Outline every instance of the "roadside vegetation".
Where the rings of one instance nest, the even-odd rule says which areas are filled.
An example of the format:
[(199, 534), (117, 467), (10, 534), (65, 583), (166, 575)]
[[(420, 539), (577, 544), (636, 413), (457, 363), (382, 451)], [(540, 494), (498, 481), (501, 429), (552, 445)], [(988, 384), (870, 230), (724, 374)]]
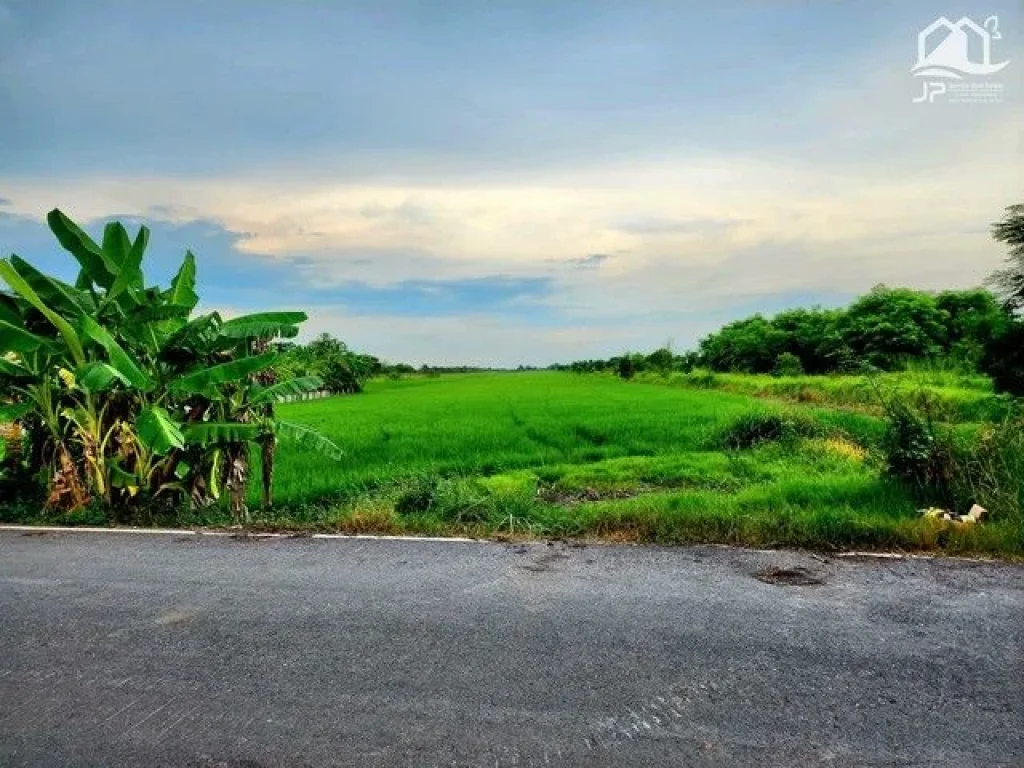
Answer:
[[(133, 239), (111, 224), (100, 246), (55, 211), (50, 224), (82, 268), (75, 286), (41, 275), (15, 256), (0, 263), (10, 291), (0, 295), (4, 388), (0, 421), (11, 422), (0, 478), (8, 502), (0, 511), (6, 521), (83, 524), (244, 525), (259, 529), (492, 536), (589, 537), (638, 542), (713, 542), (750, 545), (921, 550), (1024, 556), (1024, 418), (1017, 399), (1024, 391), (1024, 366), (1017, 347), (1024, 296), (1022, 226), (1024, 207), (1014, 206), (994, 231), (1010, 248), (1009, 267), (995, 278), (994, 289), (928, 293), (880, 287), (843, 310), (797, 310), (731, 324), (683, 355), (667, 349), (557, 366), (551, 371), (457, 373), (384, 362), (325, 334), (304, 345), (293, 341), (303, 313), (269, 313), (229, 319), (192, 313), (198, 297), (191, 253), (169, 289), (146, 286), (140, 273), (145, 230)], [(956, 519), (976, 504), (986, 509), (982, 523), (966, 524)], [(926, 506), (950, 511), (953, 521), (921, 515)]]

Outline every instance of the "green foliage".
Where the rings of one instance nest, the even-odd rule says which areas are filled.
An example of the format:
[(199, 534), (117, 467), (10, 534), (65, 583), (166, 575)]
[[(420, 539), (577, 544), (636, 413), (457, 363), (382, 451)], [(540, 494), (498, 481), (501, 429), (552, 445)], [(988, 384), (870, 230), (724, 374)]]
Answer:
[(776, 372), (777, 362), (785, 356), (793, 372), (792, 358), (796, 358), (807, 374), (850, 373), (866, 367), (884, 370), (899, 370), (918, 361), (951, 360), (967, 370), (975, 370), (987, 347), (1003, 332), (1009, 320), (1005, 310), (987, 290), (946, 291), (935, 295), (921, 291), (880, 286), (842, 310), (800, 309), (786, 310), (768, 319), (758, 315), (731, 323), (700, 341), (698, 363), (715, 371), (754, 374)]
[(1015, 204), (1006, 208), (1003, 218), (992, 226), (992, 235), (995, 240), (1006, 244), (1008, 251), (1005, 268), (995, 272), (990, 278), (990, 282), (1005, 305), (1017, 312), (1024, 310), (1024, 204)]
[[(245, 518), (248, 441), (262, 446), (267, 474), (272, 471), (274, 436), (278, 428), (272, 408), (278, 394), (308, 387), (310, 380), (298, 380), (275, 388), (264, 373), (279, 361), (280, 352), (267, 350), (272, 339), (294, 336), (306, 314), (278, 312), (250, 315), (223, 322), (217, 313), (189, 318), (197, 302), (195, 257), (189, 252), (168, 291), (146, 286), (142, 268), (150, 231), (143, 226), (133, 240), (119, 222), (106, 225), (100, 246), (59, 210), (48, 215), (52, 231), (81, 267), (74, 287), (44, 274), (16, 255), (0, 261), (0, 276), (12, 292), (0, 292), (0, 385), (4, 394), (6, 418), (16, 417), (29, 430), (27, 469), (48, 482), (48, 507), (63, 513), (100, 505), (118, 516), (168, 498), (205, 504), (217, 498), (221, 487), (228, 489), (236, 521)], [(297, 430), (305, 445), (336, 455), (336, 446), (304, 427)]]
[(653, 352), (645, 358), (646, 368), (665, 374), (672, 370), (675, 362), (675, 357), (670, 348), (664, 347)]
[(1004, 392), (1017, 396), (1024, 396), (1024, 322), (1017, 320), (1006, 323), (994, 336), (987, 346), (981, 360), (980, 366), (992, 379), (997, 391)]
[(947, 347), (949, 315), (938, 307), (935, 297), (925, 293), (908, 289), (892, 289), (880, 287), (859, 298), (845, 312), (840, 323), (843, 339), (856, 356), (883, 370), (898, 368), (908, 359), (923, 359), (936, 356)]
[(907, 484), (924, 495), (938, 497), (937, 501), (948, 502), (948, 489), (952, 471), (952, 452), (949, 447), (948, 433), (933, 420), (928, 412), (915, 407), (904, 396), (895, 395), (884, 399), (887, 425), (883, 443), (887, 472), (893, 477)]
[(777, 357), (772, 373), (777, 377), (790, 376), (799, 376), (804, 374), (803, 366), (799, 357), (791, 352), (784, 352)]
[(362, 391), (362, 384), (351, 362), (343, 356), (334, 356), (327, 360), (323, 368), (323, 381), (327, 390), (333, 394), (355, 394)]
[(631, 356), (624, 356), (619, 360), (617, 373), (619, 377), (626, 380), (631, 379), (636, 375), (636, 366)]
[(774, 327), (770, 321), (759, 315), (725, 325), (719, 332), (701, 340), (700, 351), (705, 364), (713, 370), (752, 373), (771, 373), (778, 356), (785, 350), (786, 336), (784, 332)]
[(725, 448), (731, 450), (749, 449), (768, 442), (792, 441), (800, 438), (816, 436), (822, 433), (821, 425), (809, 417), (795, 412), (767, 411), (758, 411), (744, 414), (730, 423), (720, 435), (717, 442)]

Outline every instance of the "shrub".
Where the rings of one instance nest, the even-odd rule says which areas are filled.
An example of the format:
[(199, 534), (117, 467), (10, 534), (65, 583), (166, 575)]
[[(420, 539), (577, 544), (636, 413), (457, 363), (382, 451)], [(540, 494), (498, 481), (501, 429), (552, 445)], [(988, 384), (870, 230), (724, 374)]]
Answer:
[(764, 443), (791, 440), (803, 437), (813, 437), (822, 434), (821, 426), (810, 418), (801, 414), (772, 411), (763, 411), (745, 414), (734, 421), (720, 434), (719, 441), (722, 446), (731, 450), (748, 449)]
[(980, 368), (990, 376), (997, 391), (1020, 396), (1024, 395), (1024, 322), (1017, 321), (1008, 324), (989, 342), (982, 356)]
[(948, 430), (940, 430), (929, 409), (927, 397), (917, 396), (918, 407), (913, 406), (908, 396), (894, 395), (884, 401), (887, 425), (882, 444), (888, 474), (909, 486), (919, 494), (928, 497), (930, 501), (947, 503), (950, 499), (950, 483), (953, 476), (954, 451)]
[(986, 425), (966, 449), (958, 452), (951, 485), (955, 503), (964, 508), (977, 503), (989, 510), (994, 518), (1024, 518), (1024, 415), (1018, 412), (995, 424)]
[(790, 352), (782, 352), (776, 359), (773, 369), (773, 375), (777, 377), (788, 376), (798, 376), (804, 374), (804, 369), (799, 357)]
[(362, 385), (356, 373), (345, 358), (341, 354), (329, 359), (325, 365), (323, 377), (324, 386), (331, 394), (356, 394), (362, 392)]
[(490, 516), (491, 506), (488, 494), (473, 481), (455, 478), (444, 478), (428, 475), (421, 475), (410, 479), (395, 504), (395, 511), (402, 516), (431, 514), (446, 522), (461, 523), (483, 522)]

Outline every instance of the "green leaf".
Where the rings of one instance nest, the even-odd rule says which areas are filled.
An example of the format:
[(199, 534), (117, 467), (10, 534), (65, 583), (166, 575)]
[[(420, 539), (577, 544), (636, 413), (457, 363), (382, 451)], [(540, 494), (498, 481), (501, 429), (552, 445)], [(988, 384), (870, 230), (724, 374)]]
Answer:
[(340, 460), (344, 453), (342, 449), (329, 439), (311, 428), (303, 425), (284, 421), (276, 421), (274, 426), (276, 435), (335, 460)]
[(15, 363), (0, 357), (0, 376), (16, 379), (24, 379), (35, 378), (31, 371)]
[(16, 325), (0, 320), (0, 353), (11, 351), (24, 353), (33, 351), (46, 344), (46, 340)]
[(138, 439), (156, 454), (163, 455), (175, 448), (184, 448), (185, 439), (179, 425), (173, 421), (165, 409), (158, 406), (152, 406), (143, 410), (136, 419), (135, 426)]
[[(127, 233), (119, 223), (107, 224), (104, 241), (104, 251), (108, 246), (108, 232), (114, 227), (113, 233), (109, 238), (114, 244), (109, 247), (118, 254), (120, 271), (107, 293), (100, 311), (126, 292), (131, 296), (145, 288), (141, 264), (149, 239), (149, 229), (144, 226), (140, 228), (139, 235), (133, 245), (129, 239)], [(122, 249), (126, 250), (122, 255)]]
[(87, 273), (93, 282), (105, 288), (110, 288), (117, 273), (116, 267), (105, 258), (100, 247), (69, 218), (58, 209), (54, 209), (47, 216), (48, 224), (62, 246), (73, 255)]
[(79, 316), (95, 310), (90, 297), (71, 286), (42, 273), (28, 262), (13, 253), (10, 258), (11, 264), (44, 302), (62, 315)]
[(98, 392), (108, 390), (116, 381), (129, 386), (129, 380), (119, 371), (107, 363), (99, 362), (91, 362), (78, 369), (75, 374), (76, 381), (82, 388), (89, 392)]
[(85, 363), (85, 356), (78, 334), (67, 321), (47, 306), (14, 268), (7, 259), (1, 259), (0, 264), (0, 275), (14, 291), (40, 311), (62, 335), (77, 366)]
[(179, 319), (183, 320), (188, 317), (190, 310), (182, 306), (172, 304), (141, 305), (128, 313), (128, 319), (133, 323), (146, 323), (163, 321), (173, 319)]
[(139, 478), (133, 473), (127, 471), (122, 468), (118, 459), (107, 462), (109, 473), (110, 483), (113, 487), (122, 488), (129, 488), (139, 486)]
[(305, 376), (291, 379), (260, 389), (250, 400), (251, 404), (256, 405), (276, 402), (286, 397), (319, 390), (323, 385), (323, 381), (317, 376)]
[(132, 386), (144, 391), (148, 391), (153, 387), (153, 383), (150, 379), (136, 364), (110, 334), (110, 333), (90, 317), (84, 317), (81, 322), (81, 330), (86, 337), (103, 347), (107, 354), (110, 363), (128, 382)]
[(263, 433), (262, 428), (256, 424), (245, 424), (230, 422), (201, 422), (192, 424), (186, 424), (183, 429), (185, 443), (203, 445), (222, 444), (254, 441)]
[(173, 332), (169, 337), (164, 347), (172, 351), (184, 349), (209, 351), (210, 343), (217, 337), (217, 333), (221, 323), (221, 317), (216, 311), (193, 318), (184, 326)]
[(269, 312), (257, 313), (233, 318), (224, 322), (220, 330), (221, 334), (233, 338), (244, 338), (274, 336), (280, 336), (293, 337), (297, 332), (296, 326), (309, 318), (304, 312)]
[(196, 266), (195, 257), (191, 251), (187, 251), (182, 265), (172, 281), (168, 299), (173, 304), (187, 308), (191, 311), (198, 304), (199, 298), (195, 291), (196, 279)]
[(0, 423), (11, 423), (15, 422), (34, 409), (34, 405), (31, 403), (4, 404), (0, 404)]
[(242, 358), (225, 363), (204, 368), (191, 372), (171, 382), (168, 388), (172, 391), (195, 393), (204, 393), (221, 384), (245, 380), (248, 376), (266, 368), (273, 364), (279, 357), (278, 353), (272, 352), (261, 355)]
[(110, 222), (105, 225), (101, 253), (105, 260), (120, 270), (128, 256), (132, 244), (127, 232), (121, 222)]
[(0, 319), (17, 326), (23, 325), (23, 320), (20, 308), (14, 296), (4, 293), (0, 293)]

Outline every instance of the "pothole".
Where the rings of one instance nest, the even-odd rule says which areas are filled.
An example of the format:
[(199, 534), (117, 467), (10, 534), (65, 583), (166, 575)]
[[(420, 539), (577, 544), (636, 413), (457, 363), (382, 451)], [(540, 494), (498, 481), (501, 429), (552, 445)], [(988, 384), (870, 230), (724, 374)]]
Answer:
[(801, 567), (793, 567), (789, 568), (766, 568), (753, 575), (758, 580), (768, 584), (783, 586), (811, 586), (825, 584), (824, 579), (808, 569)]

